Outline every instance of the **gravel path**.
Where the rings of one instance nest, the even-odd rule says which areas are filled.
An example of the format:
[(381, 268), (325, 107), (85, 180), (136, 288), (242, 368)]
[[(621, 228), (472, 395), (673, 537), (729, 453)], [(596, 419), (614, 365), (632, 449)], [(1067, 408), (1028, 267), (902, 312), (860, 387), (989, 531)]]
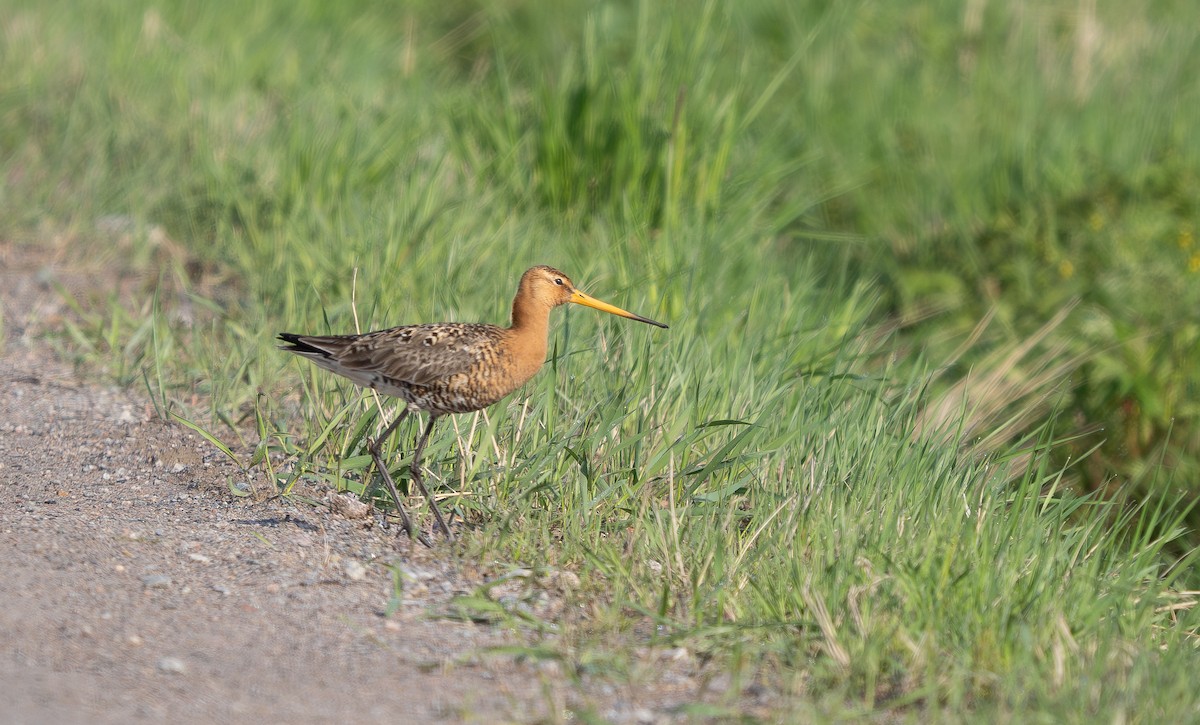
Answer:
[[(0, 356), (0, 538), (6, 572), (0, 580), (0, 697), (8, 722), (126, 722), (135, 719), (209, 721), (340, 721), (420, 721), (502, 717), (521, 721), (545, 714), (536, 674), (509, 658), (489, 657), (480, 651), (511, 639), (499, 629), (426, 616), (453, 595), (470, 591), (475, 583), (461, 580), (447, 552), (430, 551), (374, 527), (371, 517), (351, 520), (322, 507), (232, 496), (228, 483), (239, 481), (239, 470), (189, 431), (151, 418), (146, 406), (124, 394), (82, 384), (62, 365), (18, 348)], [(382, 612), (393, 596), (393, 565), (404, 572), (403, 602), (390, 618)]]

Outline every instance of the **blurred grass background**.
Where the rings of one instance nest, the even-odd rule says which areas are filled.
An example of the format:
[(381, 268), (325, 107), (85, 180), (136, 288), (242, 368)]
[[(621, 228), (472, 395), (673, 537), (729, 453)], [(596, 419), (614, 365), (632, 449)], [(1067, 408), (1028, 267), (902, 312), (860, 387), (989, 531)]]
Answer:
[[(630, 676), (622, 645), (679, 642), (725, 664), (741, 683), (766, 683), (799, 712), (855, 717), (874, 712), (1052, 718), (1118, 712), (1138, 721), (1196, 718), (1195, 502), (1200, 491), (1200, 144), (1194, 131), (1200, 100), (1200, 11), (1186, 0), (1013, 2), (560, 2), (268, 3), (34, 2), (0, 2), (0, 234), (134, 277), (133, 291), (77, 305), (62, 334), (69, 353), (208, 431), (283, 492), (302, 477), (373, 496), (362, 443), (377, 415), (353, 387), (274, 351), (274, 331), (340, 332), (428, 320), (504, 321), (521, 270), (553, 263), (594, 296), (672, 324), (667, 333), (577, 310), (555, 312), (548, 369), (509, 401), (439, 431), (426, 454), (447, 504), (472, 525), (463, 556), (583, 575), (580, 615), (557, 623), (563, 650), (606, 676)], [(394, 445), (403, 458), (414, 432), (406, 427)]]

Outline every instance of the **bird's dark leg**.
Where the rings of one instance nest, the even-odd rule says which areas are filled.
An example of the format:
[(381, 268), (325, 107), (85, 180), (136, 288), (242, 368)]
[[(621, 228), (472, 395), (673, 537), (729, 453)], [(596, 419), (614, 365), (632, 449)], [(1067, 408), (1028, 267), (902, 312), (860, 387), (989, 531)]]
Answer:
[(449, 541), (453, 541), (453, 536), (442, 516), (433, 497), (429, 492), (423, 482), (420, 471), (420, 458), (435, 423), (439, 416), (431, 414), (423, 433), (416, 446), (410, 468), (412, 477), (422, 492), (428, 500), (435, 517), (438, 526)]
[(410, 538), (418, 540), (430, 547), (430, 543), (423, 535), (417, 532), (413, 523), (406, 513), (403, 506), (397, 489), (389, 471), (382, 458), (380, 447), (380, 443), (385, 440), (408, 415), (409, 411), (406, 407), (385, 429), (376, 439), (367, 438), (367, 446), (376, 468), (382, 476), (393, 499), (402, 524)]

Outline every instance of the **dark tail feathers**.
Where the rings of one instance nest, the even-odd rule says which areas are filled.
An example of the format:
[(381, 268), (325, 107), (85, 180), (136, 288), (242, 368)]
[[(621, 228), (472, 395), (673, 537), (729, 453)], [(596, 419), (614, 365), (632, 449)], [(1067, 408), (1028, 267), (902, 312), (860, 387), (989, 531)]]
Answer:
[(290, 352), (303, 355), (309, 355), (328, 356), (327, 352), (304, 341), (306, 336), (292, 333), (278, 333), (277, 339), (288, 344), (279, 346), (279, 349)]

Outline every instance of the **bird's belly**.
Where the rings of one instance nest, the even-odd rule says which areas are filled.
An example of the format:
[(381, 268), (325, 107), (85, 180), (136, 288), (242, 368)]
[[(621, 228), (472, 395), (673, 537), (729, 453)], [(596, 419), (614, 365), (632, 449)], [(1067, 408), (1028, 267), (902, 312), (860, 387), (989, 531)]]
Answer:
[(447, 412), (460, 413), (476, 411), (494, 404), (518, 388), (525, 381), (518, 381), (501, 370), (492, 369), (488, 370), (473, 370), (468, 373), (454, 375), (447, 379), (445, 386), (439, 386), (437, 403)]
[(457, 374), (427, 386), (410, 385), (398, 386), (384, 384), (377, 387), (380, 392), (400, 398), (415, 409), (436, 414), (469, 413), (485, 408), (500, 400), (517, 388), (524, 382), (496, 376), (480, 376), (468, 374)]

